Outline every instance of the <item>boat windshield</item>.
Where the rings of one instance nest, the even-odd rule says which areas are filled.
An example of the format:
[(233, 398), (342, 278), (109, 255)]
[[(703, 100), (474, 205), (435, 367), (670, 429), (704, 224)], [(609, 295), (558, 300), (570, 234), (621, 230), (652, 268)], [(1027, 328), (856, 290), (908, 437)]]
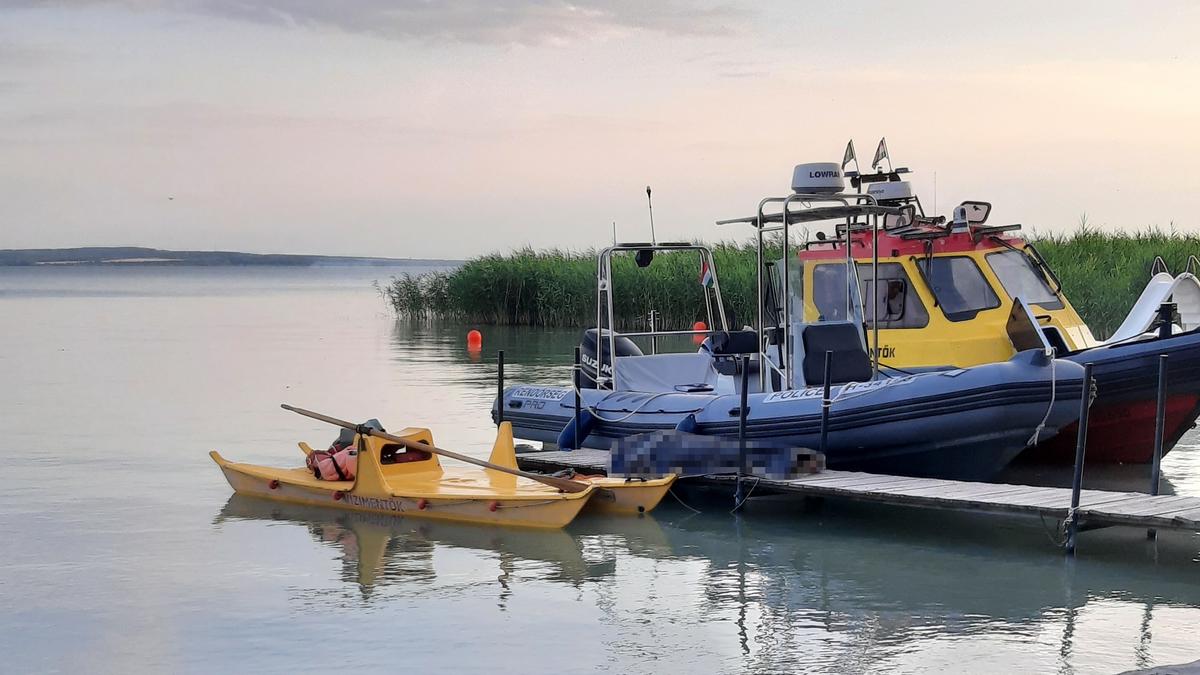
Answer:
[(918, 264), (946, 317), (952, 321), (972, 320), (980, 311), (1001, 306), (999, 299), (974, 261), (967, 256), (943, 256), (939, 257), (921, 259)]
[(986, 256), (987, 261), (1007, 293), (1012, 298), (1021, 297), (1024, 302), (1037, 305), (1050, 310), (1063, 309), (1063, 303), (1056, 293), (1051, 289), (1042, 273), (1024, 253), (1014, 250), (1007, 250), (1001, 252), (991, 253)]
[[(857, 268), (854, 279), (847, 279), (847, 265), (843, 260), (818, 263), (811, 267), (811, 308), (805, 308), (805, 292), (806, 286), (804, 282), (805, 265), (793, 264), (789, 266), (790, 315), (794, 323), (839, 322), (843, 321), (860, 322), (863, 313), (859, 290), (861, 285)], [(777, 261), (773, 267), (776, 277), (775, 288), (781, 295), (783, 287), (781, 278), (782, 261)]]

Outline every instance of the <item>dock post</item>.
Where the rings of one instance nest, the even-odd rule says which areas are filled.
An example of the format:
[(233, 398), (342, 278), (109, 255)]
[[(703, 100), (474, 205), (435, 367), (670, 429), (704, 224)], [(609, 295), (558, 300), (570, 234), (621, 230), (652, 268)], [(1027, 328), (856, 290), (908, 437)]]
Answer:
[(1177, 303), (1169, 302), (1165, 302), (1159, 305), (1157, 314), (1158, 332), (1158, 336), (1162, 338), (1171, 337), (1173, 330), (1173, 323), (1176, 313), (1177, 307)]
[(1076, 512), (1080, 502), (1087, 438), (1087, 430), (1091, 399), (1091, 391), (1093, 383), (1092, 375), (1093, 363), (1084, 363), (1083, 391), (1081, 399), (1073, 476), (1070, 508), (1066, 520), (1066, 538), (1065, 547), (1068, 554), (1073, 556), (1075, 552), (1078, 523)]
[(739, 443), (739, 460), (735, 491), (735, 510), (741, 507), (743, 501), (742, 488), (742, 475), (745, 469), (746, 455), (746, 441), (748, 409), (748, 386), (749, 356), (742, 356), (740, 360), (741, 370), (739, 415), (738, 435)]
[[(1151, 470), (1150, 495), (1158, 495), (1160, 490), (1161, 462), (1165, 429), (1166, 397), (1167, 389), (1166, 383), (1168, 355), (1160, 354), (1159, 359), (1157, 391), (1154, 446)], [(1147, 530), (1147, 539), (1156, 539), (1156, 529), (1152, 528)]]
[(574, 449), (580, 449), (581, 398), (580, 391), (581, 348), (577, 346), (574, 349), (574, 362), (572, 379), (574, 392)]
[(504, 392), (504, 381), (505, 377), (504, 370), (504, 351), (499, 349), (497, 353), (498, 363), (497, 398), (497, 425), (503, 424), (504, 418), (504, 402), (503, 398)]
[(821, 416), (820, 439), (820, 447), (819, 451), (824, 455), (826, 451), (828, 426), (831, 406), (832, 402), (831, 397), (831, 367), (832, 351), (826, 351), (824, 359), (824, 368), (823, 395)]

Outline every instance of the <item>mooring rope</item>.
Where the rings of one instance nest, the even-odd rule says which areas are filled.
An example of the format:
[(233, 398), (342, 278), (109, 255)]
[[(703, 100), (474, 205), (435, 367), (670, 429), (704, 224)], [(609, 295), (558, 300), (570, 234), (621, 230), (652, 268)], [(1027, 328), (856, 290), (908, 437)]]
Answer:
[[(749, 499), (754, 490), (761, 481), (760, 477), (755, 477), (755, 482), (754, 484), (743, 498), (738, 502), (736, 502), (734, 508), (728, 513), (732, 514), (739, 510)], [(739, 474), (739, 481), (741, 477)]]
[[(603, 416), (599, 410), (586, 402), (583, 398), (582, 391), (573, 381), (571, 387), (576, 395), (579, 396), (581, 406), (593, 415), (599, 421), (610, 423), (616, 423), (621, 422), (640, 412), (643, 408), (656, 398), (670, 394), (679, 393), (674, 391), (668, 392), (661, 392), (652, 394), (638, 404), (634, 409), (619, 417), (615, 418), (608, 418)], [(609, 394), (616, 393), (615, 390)]]
[(699, 514), (703, 512), (692, 507), (683, 501), (679, 496), (674, 493), (673, 488), (669, 488), (668, 493), (678, 501), (680, 505), (694, 513)]
[(1051, 381), (1051, 394), (1050, 401), (1045, 414), (1043, 418), (1025, 445), (1032, 446), (1037, 444), (1039, 440), (1040, 434), (1044, 429), (1052, 412), (1056, 397), (1056, 379), (1055, 362), (1056, 360), (1052, 354), (1050, 361)]

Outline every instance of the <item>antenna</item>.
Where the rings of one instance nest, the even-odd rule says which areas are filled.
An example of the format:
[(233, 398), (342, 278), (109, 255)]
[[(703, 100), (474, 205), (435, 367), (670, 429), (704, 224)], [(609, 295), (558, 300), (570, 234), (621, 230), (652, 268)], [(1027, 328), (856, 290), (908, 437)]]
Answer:
[(612, 229), (613, 245), (616, 246), (617, 244), (617, 232), (615, 220), (612, 223)]
[(646, 186), (646, 192), (648, 201), (650, 224), (652, 244), (656, 245), (657, 243), (654, 228), (652, 198), (652, 193), (650, 185)]

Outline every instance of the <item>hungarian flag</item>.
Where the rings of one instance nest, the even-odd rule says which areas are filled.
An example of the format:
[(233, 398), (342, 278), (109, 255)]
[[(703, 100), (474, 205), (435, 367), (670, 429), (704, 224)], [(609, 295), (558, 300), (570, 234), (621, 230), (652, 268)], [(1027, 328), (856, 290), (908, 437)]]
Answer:
[(700, 271), (700, 285), (707, 287), (712, 287), (715, 281), (712, 269), (710, 267), (707, 259), (702, 259), (702, 263)]

